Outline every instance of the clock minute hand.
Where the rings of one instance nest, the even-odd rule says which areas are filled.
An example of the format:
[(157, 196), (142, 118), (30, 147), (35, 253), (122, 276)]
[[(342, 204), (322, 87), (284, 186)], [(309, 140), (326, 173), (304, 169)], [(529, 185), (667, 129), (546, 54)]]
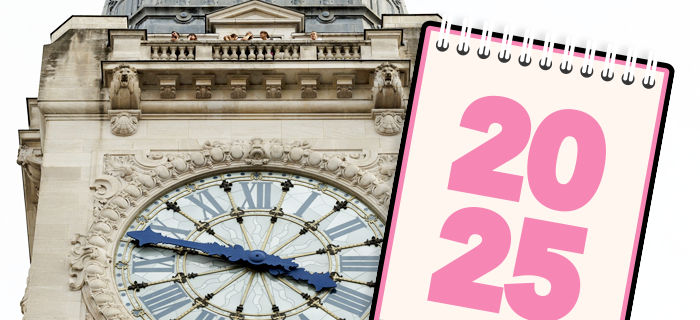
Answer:
[(138, 246), (165, 244), (196, 250), (212, 255), (221, 256), (232, 262), (243, 262), (254, 265), (265, 267), (270, 274), (275, 275), (284, 275), (300, 281), (305, 281), (314, 286), (317, 292), (327, 288), (335, 288), (337, 285), (330, 273), (312, 273), (302, 268), (290, 258), (284, 259), (278, 256), (272, 254), (268, 254), (260, 250), (256, 250), (252, 251), (243, 249), (241, 245), (234, 245), (233, 247), (223, 246), (216, 243), (201, 243), (171, 238), (167, 237), (155, 232), (149, 227), (141, 231), (131, 231), (126, 234), (138, 242)]
[(328, 272), (324, 273), (312, 273), (308, 271), (303, 268), (296, 268), (289, 271), (279, 268), (273, 268), (269, 270), (270, 274), (277, 276), (278, 275), (285, 275), (290, 277), (298, 281), (305, 281), (309, 284), (314, 286), (317, 292), (327, 288), (333, 288), (338, 287), (332, 276)]
[(291, 259), (283, 259), (278, 256), (273, 255), (269, 255), (259, 250), (245, 250), (241, 245), (234, 245), (233, 247), (225, 246), (215, 243), (201, 243), (171, 238), (167, 237), (155, 232), (149, 227), (141, 231), (131, 231), (126, 234), (138, 242), (138, 246), (143, 246), (151, 244), (167, 244), (200, 251), (208, 254), (221, 256), (232, 262), (245, 262), (252, 265), (269, 267), (270, 268), (280, 268), (288, 272), (300, 266)]

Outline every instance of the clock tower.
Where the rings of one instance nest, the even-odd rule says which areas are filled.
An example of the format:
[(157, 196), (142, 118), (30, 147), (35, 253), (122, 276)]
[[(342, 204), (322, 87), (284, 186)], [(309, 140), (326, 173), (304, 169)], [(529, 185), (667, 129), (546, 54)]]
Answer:
[[(410, 15), (400, 0), (120, 0), (108, 0), (101, 16), (72, 16), (51, 34), (51, 42), (44, 47), (38, 97), (26, 99), (30, 128), (20, 131), (18, 162), (23, 170), (30, 266), (27, 289), (21, 305), (25, 320), (57, 319), (86, 320), (182, 320), (283, 319), (297, 320), (368, 319), (411, 83), (420, 28), (425, 21), (441, 19), (436, 15)], [(240, 40), (249, 31), (254, 34), (251, 40)], [(183, 36), (173, 41), (172, 30)], [(259, 38), (264, 30), (272, 40)], [(228, 40), (233, 33), (239, 40)]]

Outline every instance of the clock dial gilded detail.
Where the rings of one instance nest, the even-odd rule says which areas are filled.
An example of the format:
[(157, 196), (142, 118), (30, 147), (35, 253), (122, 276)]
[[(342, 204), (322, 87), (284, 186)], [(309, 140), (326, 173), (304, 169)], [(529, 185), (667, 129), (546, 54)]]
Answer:
[[(153, 201), (132, 222), (117, 247), (114, 270), (120, 297), (127, 308), (136, 319), (227, 320), (231, 319), (352, 320), (367, 319), (374, 289), (385, 223), (357, 198), (331, 185), (295, 174), (272, 172), (237, 172), (209, 176), (179, 187)], [(268, 268), (261, 268), (250, 262), (256, 259), (235, 262), (186, 247), (159, 243), (141, 246), (127, 233), (147, 229), (166, 237), (183, 241), (177, 243), (213, 243), (229, 247), (240, 246), (247, 252), (293, 260), (300, 268), (316, 275), (325, 273), (336, 284), (318, 289), (302, 278), (274, 272)]]

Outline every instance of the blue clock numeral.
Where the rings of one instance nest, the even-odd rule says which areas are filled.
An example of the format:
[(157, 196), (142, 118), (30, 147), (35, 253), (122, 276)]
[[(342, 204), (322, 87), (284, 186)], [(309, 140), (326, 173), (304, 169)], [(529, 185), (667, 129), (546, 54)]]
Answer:
[(372, 302), (372, 297), (361, 293), (355, 290), (346, 287), (342, 285), (340, 285), (335, 288), (335, 292), (329, 295), (325, 303), (339, 308), (356, 315), (356, 316), (361, 317), (367, 310)]
[(296, 216), (301, 217), (314, 201), (320, 194), (321, 193), (313, 192), (312, 193), (305, 201), (295, 214)]
[(358, 216), (355, 219), (339, 225), (335, 227), (331, 228), (325, 230), (325, 232), (331, 240), (335, 240), (337, 238), (363, 228), (365, 227), (362, 221)]
[[(241, 182), (242, 189), (245, 197), (245, 200), (241, 206), (241, 207), (249, 209), (271, 209), (271, 192), (272, 182), (265, 182), (251, 183), (249, 188), (249, 182)], [(253, 200), (252, 192), (255, 187), (256, 191), (256, 201)], [(246, 204), (248, 205), (246, 208)]]
[(303, 314), (299, 314), (300, 319), (303, 320), (311, 320)]
[(184, 306), (192, 303), (189, 297), (179, 285), (174, 283), (153, 293), (146, 294), (140, 298), (143, 303), (153, 315), (154, 318), (159, 319), (175, 311)]
[[(210, 312), (206, 311), (202, 311), (197, 317), (195, 320), (215, 320), (216, 315)], [(221, 317), (219, 317), (218, 320), (225, 320), (225, 318)]]
[(344, 272), (377, 272), (378, 265), (380, 257), (378, 256), (340, 256), (340, 260), (341, 270)]
[(163, 231), (168, 232), (175, 236), (176, 238), (181, 239), (185, 239), (189, 233), (188, 231), (181, 229), (176, 228), (168, 227), (161, 221), (157, 218), (156, 218), (150, 226), (154, 231)]
[(175, 268), (174, 256), (152, 259), (147, 259), (140, 257), (134, 256), (143, 260), (138, 261), (134, 260), (133, 265), (132, 272), (136, 273), (137, 272), (174, 272)]
[[(216, 200), (210, 193), (208, 189), (206, 189), (195, 193), (197, 194), (192, 194), (186, 197), (185, 198), (193, 203), (197, 206), (201, 208), (206, 220), (207, 219), (211, 219), (206, 215), (209, 214), (214, 218), (226, 212), (225, 211)], [(208, 200), (209, 204), (210, 205), (206, 205), (202, 196)]]

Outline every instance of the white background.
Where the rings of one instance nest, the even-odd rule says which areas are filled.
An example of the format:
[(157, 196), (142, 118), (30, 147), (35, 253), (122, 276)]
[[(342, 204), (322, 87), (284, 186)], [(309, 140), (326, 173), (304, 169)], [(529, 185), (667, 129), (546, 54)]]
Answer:
[[(700, 211), (695, 200), (700, 196), (700, 149), (697, 142), (700, 135), (700, 106), (698, 102), (700, 90), (700, 48), (693, 36), (697, 29), (695, 21), (700, 6), (689, 1), (637, 1), (633, 2), (594, 0), (582, 2), (531, 0), (511, 0), (468, 2), (461, 0), (405, 0), (410, 13), (451, 13), (458, 24), (466, 17), (474, 20), (474, 27), (481, 28), (487, 20), (501, 33), (506, 24), (516, 28), (516, 34), (522, 36), (526, 28), (535, 31), (538, 39), (543, 39), (545, 32), (552, 32), (557, 43), (563, 43), (568, 35), (575, 37), (580, 48), (590, 39), (598, 42), (598, 50), (604, 50), (609, 43), (617, 44), (623, 54), (630, 45), (639, 48), (640, 57), (646, 58), (650, 50), (659, 54), (661, 61), (672, 64), (676, 71), (665, 131), (633, 311), (633, 319), (685, 319), (698, 318), (697, 303), (700, 299), (700, 277), (697, 270), (700, 263), (700, 244), (694, 231), (700, 226)], [(32, 1), (5, 1), (2, 23), (3, 43), (0, 55), (4, 71), (0, 94), (4, 101), (0, 123), (0, 176), (6, 179), (2, 190), (5, 203), (3, 230), (0, 237), (4, 252), (0, 270), (3, 277), (0, 304), (4, 319), (21, 319), (19, 302), (23, 295), (29, 263), (21, 175), (21, 169), (16, 164), (18, 142), (17, 129), (27, 129), (25, 97), (37, 97), (41, 64), (42, 46), (50, 42), (50, 33), (71, 15), (99, 15), (104, 4), (102, 0), (36, 0)], [(68, 286), (68, 269), (56, 277), (65, 277)]]

